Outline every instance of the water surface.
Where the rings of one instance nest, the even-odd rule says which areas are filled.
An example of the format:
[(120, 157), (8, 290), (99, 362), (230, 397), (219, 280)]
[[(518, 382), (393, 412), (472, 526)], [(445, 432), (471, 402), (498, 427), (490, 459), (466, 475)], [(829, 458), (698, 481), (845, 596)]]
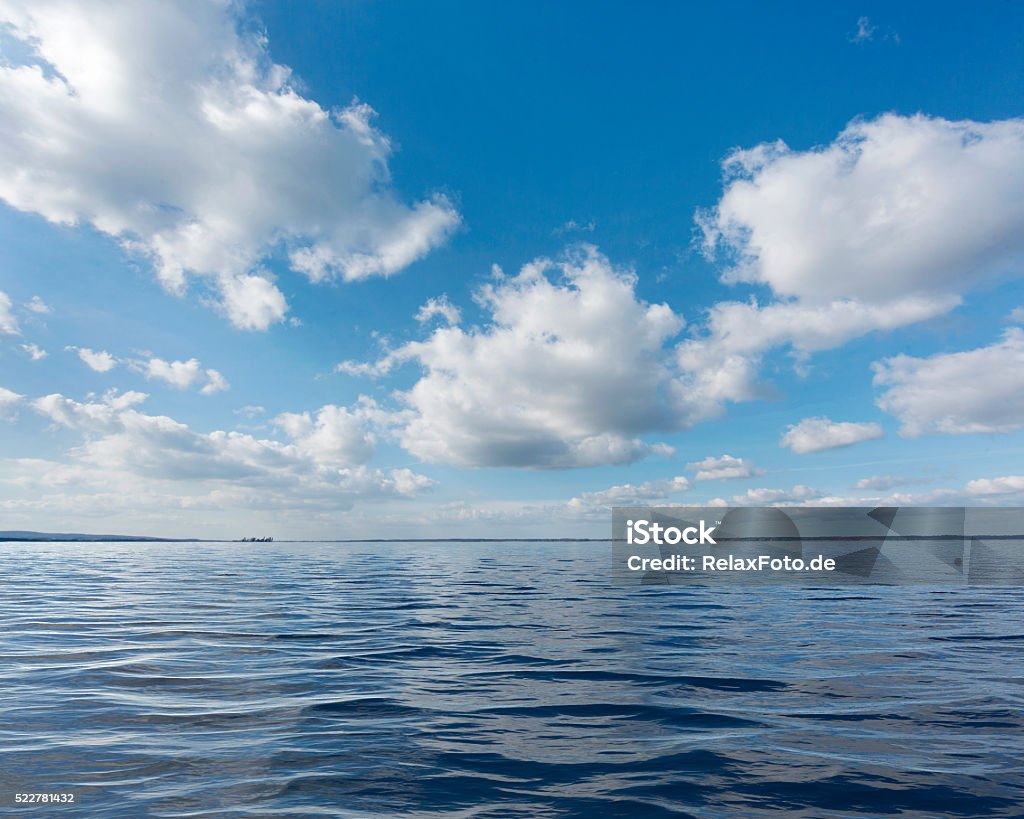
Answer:
[(23, 809), (26, 815), (444, 817), (677, 816), (718, 817), (1020, 816), (1024, 799), (1024, 590), (1017, 588), (845, 588), (612, 586), (608, 543), (236, 544), (0, 543), (0, 792), (9, 811), (14, 791), (73, 791), (75, 805)]

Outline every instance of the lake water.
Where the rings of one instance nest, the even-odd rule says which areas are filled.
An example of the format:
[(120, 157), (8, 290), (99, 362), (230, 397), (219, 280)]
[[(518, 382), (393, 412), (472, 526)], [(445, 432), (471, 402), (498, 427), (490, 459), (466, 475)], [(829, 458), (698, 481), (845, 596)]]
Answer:
[(22, 808), (33, 816), (660, 817), (1021, 816), (1024, 810), (1024, 588), (825, 588), (716, 586), (612, 586), (608, 543), (234, 544), (44, 544), (0, 543), (0, 810), (15, 811), (13, 793), (74, 792), (74, 804)]

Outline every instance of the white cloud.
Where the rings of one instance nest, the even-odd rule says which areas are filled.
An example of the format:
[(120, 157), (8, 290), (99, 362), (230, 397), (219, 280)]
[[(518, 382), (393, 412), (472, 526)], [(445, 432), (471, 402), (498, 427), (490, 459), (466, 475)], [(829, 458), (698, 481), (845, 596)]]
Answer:
[(117, 359), (109, 353), (105, 351), (95, 351), (89, 348), (83, 347), (67, 346), (65, 350), (76, 352), (81, 360), (91, 369), (97, 372), (104, 373), (109, 371), (117, 365)]
[(887, 388), (876, 401), (877, 405), (900, 420), (900, 434), (911, 438), (932, 432), (952, 434), (1010, 431), (1024, 426), (1024, 329), (1015, 327), (1007, 329), (1000, 341), (989, 346), (963, 352), (936, 355), (926, 358), (899, 355), (874, 364), (874, 384)]
[[(466, 330), (459, 326), (437, 327), (426, 340), (407, 343), (370, 366), (347, 362), (340, 367), (350, 372), (384, 373), (401, 363), (415, 362), (424, 372), (413, 387), (399, 396), (404, 408), (391, 416), (398, 438), (407, 450), (422, 460), (468, 466), (520, 466), (556, 468), (630, 462), (651, 453), (670, 452), (669, 447), (642, 442), (641, 434), (685, 428), (700, 412), (699, 403), (675, 380), (672, 357), (664, 345), (679, 333), (684, 321), (666, 305), (650, 305), (635, 298), (636, 277), (630, 272), (613, 269), (607, 260), (590, 247), (558, 264), (543, 259), (528, 265), (515, 277), (500, 276), (477, 294), (477, 302), (490, 313), (490, 324)], [(548, 278), (552, 270), (561, 272), (561, 283)]]
[(1024, 476), (1006, 476), (988, 479), (976, 479), (969, 481), (966, 485), (965, 490), (969, 495), (978, 496), (1019, 494), (1024, 492)]
[(604, 490), (583, 493), (567, 502), (567, 507), (573, 511), (606, 510), (613, 506), (621, 506), (640, 505), (667, 499), (674, 495), (687, 491), (690, 485), (688, 479), (682, 475), (673, 478), (649, 481), (637, 485), (627, 484), (613, 486)]
[[(707, 254), (727, 262), (722, 281), (767, 286), (768, 301), (723, 302), (710, 309), (702, 332), (679, 346), (679, 362), (707, 401), (747, 401), (765, 394), (757, 379), (762, 357), (770, 349), (789, 348), (800, 371), (811, 353), (837, 347), (865, 333), (895, 329), (943, 315), (959, 305), (966, 291), (999, 278), (1020, 275), (1024, 253), (1024, 118), (985, 123), (889, 115), (852, 122), (829, 146), (796, 152), (779, 141), (733, 152), (724, 162), (725, 188), (716, 208), (697, 214)], [(964, 211), (965, 200), (982, 205)]]
[(372, 402), (367, 401), (353, 411), (333, 405), (325, 405), (313, 416), (309, 413), (282, 413), (274, 421), (293, 441), (298, 452), (318, 463), (341, 465), (366, 462), (374, 454), (375, 438), (367, 429), (368, 421), (372, 420), (376, 408)]
[(415, 317), (418, 322), (424, 323), (437, 316), (441, 317), (450, 325), (454, 325), (459, 323), (461, 316), (460, 311), (454, 305), (453, 306), (445, 295), (438, 298), (431, 298), (423, 305), (419, 309)]
[(389, 140), (371, 125), (373, 110), (358, 102), (341, 111), (329, 111), (297, 92), (288, 68), (271, 62), (265, 37), (235, 15), (240, 7), (231, 3), (140, 2), (117, 5), (32, 0), (0, 5), (0, 22), (28, 55), (21, 63), (0, 65), (0, 200), (60, 224), (87, 223), (152, 259), (162, 285), (180, 295), (195, 281), (216, 293), (218, 303), (236, 327), (262, 329), (285, 316), (287, 300), (259, 263), (282, 248), (294, 269), (315, 281), (337, 277), (350, 280), (397, 272), (443, 241), (460, 219), (443, 195), (406, 205), (391, 187), (387, 163), (391, 150)]
[(212, 395), (229, 389), (230, 385), (221, 373), (214, 369), (206, 369), (205, 374), (207, 382), (200, 390), (200, 393), (204, 395)]
[(885, 491), (900, 486), (922, 483), (926, 481), (918, 478), (885, 475), (864, 478), (857, 481), (856, 488), (864, 490), (870, 490)]
[(733, 496), (732, 503), (736, 505), (747, 506), (796, 505), (826, 500), (825, 494), (821, 491), (805, 485), (796, 485), (789, 490), (774, 488), (753, 488), (742, 494)]
[(82, 441), (70, 450), (68, 462), (38, 461), (15, 482), (24, 488), (54, 486), (69, 494), (74, 489), (87, 493), (119, 487), (142, 502), (167, 502), (212, 508), (269, 508), (318, 510), (344, 508), (359, 500), (410, 497), (429, 487), (434, 482), (407, 469), (377, 470), (364, 465), (374, 452), (373, 437), (366, 427), (372, 404), (363, 404), (351, 410), (327, 404), (313, 414), (289, 414), (278, 419), (286, 440), (263, 439), (239, 432), (197, 432), (170, 417), (146, 414), (137, 408), (146, 398), (145, 394), (109, 392), (100, 399), (80, 402), (55, 393), (31, 401), (34, 410), (58, 425), (81, 433)]
[(18, 407), (22, 402), (24, 397), (17, 393), (8, 389), (0, 387), (0, 419), (13, 417)]
[(696, 472), (695, 479), (700, 481), (705, 480), (725, 480), (744, 479), (763, 473), (748, 460), (726, 454), (719, 457), (710, 456), (700, 461), (688, 463), (686, 469)]
[(154, 357), (143, 363), (144, 373), (148, 379), (156, 379), (161, 380), (178, 389), (187, 389), (193, 385), (200, 376), (201, 370), (201, 365), (198, 359), (192, 358), (186, 361), (167, 361)]
[(204, 385), (198, 391), (204, 395), (211, 395), (229, 389), (230, 385), (221, 373), (214, 369), (203, 369), (201, 362), (194, 357), (184, 361), (168, 361), (155, 357), (131, 362), (131, 366), (144, 374), (146, 378), (160, 380), (177, 389), (188, 389), (201, 383)]
[(1010, 311), (1010, 312), (1007, 316), (1007, 322), (1015, 324), (1024, 324), (1024, 306), (1019, 306)]
[(4, 292), (0, 290), (0, 334), (15, 335), (20, 335), (20, 328), (17, 319), (14, 315), (12, 302), (8, 295)]
[(703, 334), (680, 343), (677, 354), (680, 367), (691, 375), (694, 390), (700, 394), (709, 408), (726, 401), (745, 401), (760, 397), (766, 392), (757, 385), (757, 374), (763, 353), (771, 348), (790, 346), (797, 359), (803, 361), (812, 352), (838, 347), (850, 340), (873, 331), (888, 330), (929, 319), (947, 312), (961, 302), (958, 296), (911, 296), (878, 306), (851, 299), (841, 299), (822, 304), (810, 305), (795, 301), (760, 306), (757, 302), (720, 302), (709, 310)]
[(25, 308), (31, 312), (42, 315), (51, 314), (51, 309), (38, 295), (34, 295), (25, 305)]
[(260, 405), (247, 405), (235, 410), (234, 409), (235, 414), (241, 415), (247, 418), (254, 418), (266, 413), (266, 409)]
[[(819, 304), (844, 297), (879, 303), (898, 298), (954, 293), (993, 276), (1018, 273), (1014, 266), (1024, 252), (1024, 118), (985, 123), (890, 115), (852, 122), (828, 147), (794, 152), (780, 142), (733, 153), (724, 164), (730, 180), (717, 208), (701, 217), (708, 250), (723, 250), (734, 259), (726, 280), (767, 284), (775, 294)], [(964, 209), (964, 202), (978, 203), (978, 207)]]
[(37, 345), (33, 343), (20, 344), (20, 348), (34, 361), (38, 361), (47, 357), (48, 353)]
[(826, 417), (805, 418), (795, 425), (790, 425), (780, 441), (780, 446), (789, 447), (795, 454), (803, 454), (852, 445), (864, 441), (882, 438), (884, 433), (880, 425), (875, 423), (834, 422)]

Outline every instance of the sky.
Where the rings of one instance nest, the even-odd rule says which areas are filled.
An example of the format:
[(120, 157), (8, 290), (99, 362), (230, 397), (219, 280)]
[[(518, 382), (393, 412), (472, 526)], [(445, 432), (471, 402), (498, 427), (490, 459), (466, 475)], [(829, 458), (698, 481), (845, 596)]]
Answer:
[(1022, 505), (1024, 485), (1024, 5), (894, 3), (688, 4), (269, 2), (0, 2), (0, 528), (231, 538), (607, 536), (612, 505)]

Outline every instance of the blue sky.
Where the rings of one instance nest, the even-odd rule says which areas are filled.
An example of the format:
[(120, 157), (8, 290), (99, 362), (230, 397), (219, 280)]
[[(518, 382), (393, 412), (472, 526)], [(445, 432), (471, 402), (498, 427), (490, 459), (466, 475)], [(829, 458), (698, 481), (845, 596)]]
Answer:
[(1024, 305), (1023, 10), (1013, 4), (920, 7), (916, 4), (679, 5), (290, 3), (70, 5), (0, 3), (0, 468), (0, 527), (217, 536), (271, 533), (278, 537), (605, 534), (611, 503), (1021, 503), (1024, 480)]

